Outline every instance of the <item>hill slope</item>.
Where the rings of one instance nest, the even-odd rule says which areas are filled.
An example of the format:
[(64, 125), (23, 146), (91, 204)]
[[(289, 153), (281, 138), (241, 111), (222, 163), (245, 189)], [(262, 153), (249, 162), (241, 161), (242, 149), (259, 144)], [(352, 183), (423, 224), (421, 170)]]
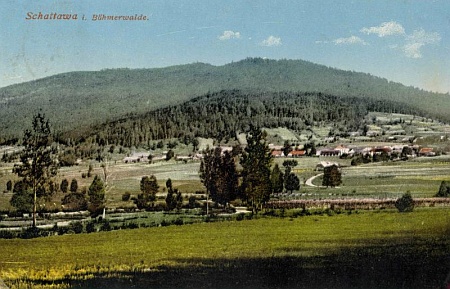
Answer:
[(360, 97), (401, 102), (420, 108), (430, 116), (449, 121), (450, 98), (446, 95), (427, 92), (366, 74), (339, 70), (300, 60), (268, 60), (250, 58), (242, 61), (220, 66), (198, 63), (154, 69), (114, 69), (91, 72), (74, 72), (61, 74), (25, 83), (14, 85), (0, 89), (0, 130), (2, 137), (11, 136), (21, 132), (30, 122), (31, 115), (40, 110), (48, 116), (57, 130), (64, 131), (119, 118), (129, 114), (138, 114), (170, 105), (180, 104), (197, 96), (225, 89), (236, 89), (250, 91), (264, 91), (273, 92), (284, 91), (319, 92), (340, 96)]
[(219, 141), (234, 138), (237, 132), (245, 132), (252, 124), (259, 127), (274, 128), (283, 127), (298, 132), (314, 126), (330, 125), (335, 133), (342, 134), (352, 131), (363, 130), (365, 123), (364, 119), (369, 111), (392, 113), (415, 114), (423, 114), (420, 110), (403, 103), (386, 100), (375, 100), (370, 98), (340, 97), (321, 93), (263, 92), (232, 90), (224, 90), (219, 92), (209, 93), (178, 105), (157, 109), (144, 114), (139, 114), (92, 127), (88, 131), (80, 134), (76, 131), (69, 132), (60, 136), (62, 141), (69, 139), (79, 141), (89, 139), (86, 143), (111, 144), (129, 147), (136, 146), (149, 145), (153, 140), (178, 138), (183, 139), (185, 143), (196, 137), (213, 138)]

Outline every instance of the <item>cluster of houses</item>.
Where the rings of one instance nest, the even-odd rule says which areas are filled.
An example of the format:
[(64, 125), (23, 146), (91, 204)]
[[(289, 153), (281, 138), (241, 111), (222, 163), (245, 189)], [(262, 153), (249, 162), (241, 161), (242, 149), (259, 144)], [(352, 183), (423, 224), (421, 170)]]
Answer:
[[(143, 163), (156, 162), (166, 160), (168, 151), (164, 151), (163, 153), (157, 154), (154, 155), (148, 152), (137, 152), (133, 153), (130, 155), (125, 157), (122, 161), (125, 163)], [(202, 156), (202, 154), (198, 153), (197, 154), (187, 155), (186, 156), (182, 155), (178, 155), (174, 157), (175, 160), (180, 161), (190, 161), (192, 160), (197, 161), (201, 160)]]
[[(417, 145), (402, 145), (404, 144), (389, 146), (366, 146), (362, 147), (356, 146), (346, 146), (341, 144), (335, 147), (328, 147), (316, 150), (315, 156), (322, 157), (327, 157), (334, 156), (341, 157), (345, 156), (350, 157), (359, 155), (364, 156), (372, 156), (379, 154), (385, 154), (389, 155), (396, 154), (400, 155), (402, 152), (406, 151), (408, 157), (427, 156), (435, 156), (436, 154), (433, 148), (424, 147), (420, 147)], [(149, 158), (151, 154), (147, 152), (136, 152), (122, 159), (124, 163), (137, 163), (141, 162), (146, 163), (151, 162), (161, 161), (166, 159), (167, 152), (162, 152), (161, 154), (153, 155)], [(276, 158), (284, 157), (293, 158), (297, 158), (311, 155), (309, 150), (302, 149), (293, 149), (286, 156), (284, 153), (283, 146), (276, 146), (271, 144), (269, 147), (272, 151), (272, 156)], [(187, 156), (179, 155), (175, 156), (175, 160), (180, 161), (199, 161), (203, 157), (201, 153), (195, 153)], [(233, 147), (226, 147), (222, 147), (222, 152), (231, 151)]]
[[(388, 155), (397, 154), (399, 155), (406, 150), (408, 157), (425, 156), (435, 156), (436, 154), (433, 148), (423, 147), (422, 148), (417, 145), (407, 145), (399, 144), (401, 145), (385, 146), (363, 146), (365, 147), (351, 146), (339, 145), (335, 147), (328, 147), (316, 150), (315, 156), (323, 157), (336, 156), (340, 157), (345, 156), (351, 157), (356, 155), (369, 156), (373, 157), (375, 155), (384, 153)], [(287, 156), (284, 153), (283, 147), (279, 146), (271, 146), (272, 150), (272, 155), (275, 157), (303, 157), (311, 154), (306, 150), (293, 149)]]

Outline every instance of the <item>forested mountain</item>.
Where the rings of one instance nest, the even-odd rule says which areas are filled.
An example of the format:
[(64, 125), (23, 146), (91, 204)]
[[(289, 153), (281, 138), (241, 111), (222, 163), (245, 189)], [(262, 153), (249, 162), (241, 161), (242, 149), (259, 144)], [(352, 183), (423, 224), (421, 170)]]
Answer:
[(91, 129), (90, 135), (67, 134), (61, 138), (82, 141), (88, 139), (90, 143), (96, 143), (100, 145), (113, 144), (128, 147), (135, 146), (150, 145), (154, 140), (176, 138), (183, 140), (191, 140), (196, 137), (204, 137), (227, 141), (236, 136), (236, 132), (246, 132), (251, 125), (270, 128), (283, 127), (296, 131), (300, 131), (314, 125), (333, 125), (336, 132), (345, 132), (361, 129), (364, 125), (363, 119), (369, 111), (375, 111), (391, 113), (422, 114), (420, 110), (407, 104), (386, 100), (379, 100), (371, 98), (342, 97), (313, 92), (309, 93), (285, 92), (262, 92), (231, 90), (226, 90), (215, 93), (211, 93), (198, 97), (179, 105), (166, 107), (140, 115), (130, 117), (99, 125)]
[(446, 94), (439, 94), (427, 92), (366, 74), (340, 70), (300, 60), (269, 60), (257, 58), (250, 58), (221, 66), (216, 66), (200, 63), (152, 69), (113, 69), (91, 72), (74, 72), (61, 74), (25, 83), (0, 88), (0, 137), (5, 138), (20, 134), (31, 120), (31, 116), (39, 111), (45, 113), (57, 130), (62, 131), (85, 127), (124, 117), (131, 114), (135, 115), (171, 105), (176, 105), (207, 93), (234, 89), (253, 92), (278, 92), (282, 91), (303, 92), (320, 92), (328, 95), (385, 100), (392, 100), (422, 109), (427, 115), (450, 122), (450, 97)]

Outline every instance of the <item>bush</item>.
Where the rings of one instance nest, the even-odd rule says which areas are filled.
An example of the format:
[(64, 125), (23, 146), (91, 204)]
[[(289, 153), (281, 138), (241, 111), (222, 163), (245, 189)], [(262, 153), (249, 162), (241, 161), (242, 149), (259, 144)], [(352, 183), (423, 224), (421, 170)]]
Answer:
[(131, 222), (127, 224), (126, 223), (125, 228), (131, 229), (135, 229), (139, 228), (139, 224), (132, 222)]
[(197, 204), (196, 200), (197, 200), (195, 196), (190, 196), (188, 202), (189, 205), (188, 205), (190, 209), (192, 209), (196, 208)]
[(12, 239), (17, 237), (16, 233), (12, 231), (6, 230), (0, 230), (0, 239)]
[(236, 221), (240, 221), (244, 220), (245, 214), (244, 213), (240, 213), (236, 215)]
[(96, 229), (95, 224), (92, 220), (91, 222), (87, 223), (86, 227), (86, 231), (87, 233), (91, 233), (96, 232)]
[(86, 210), (88, 206), (88, 203), (85, 197), (85, 194), (76, 192), (77, 193), (71, 193), (67, 195), (62, 198), (62, 204), (66, 206), (66, 211), (79, 211)]
[(409, 191), (400, 198), (395, 202), (395, 206), (398, 210), (400, 212), (412, 212), (414, 208), (414, 201)]
[(435, 196), (436, 197), (449, 197), (450, 195), (450, 183), (449, 185), (446, 181), (442, 181), (438, 192)]
[(19, 234), (19, 236), (20, 238), (25, 239), (30, 239), (40, 237), (42, 232), (41, 231), (39, 228), (35, 227), (30, 227), (25, 229)]
[(83, 226), (82, 222), (78, 221), (76, 222), (74, 222), (70, 223), (70, 228), (75, 234), (79, 234), (83, 232)]
[(333, 209), (328, 208), (327, 207), (324, 211), (325, 214), (329, 216), (331, 216), (335, 215), (335, 213)]
[(184, 225), (184, 223), (183, 219), (179, 218), (178, 218), (172, 223), (175, 225), (179, 225), (177, 226)]
[(122, 201), (129, 201), (131, 196), (130, 192), (125, 192), (122, 196)]
[(165, 227), (166, 226), (170, 226), (171, 224), (172, 223), (164, 219), (161, 223), (161, 226)]
[(103, 219), (102, 224), (100, 228), (100, 231), (111, 231), (112, 229), (110, 222), (106, 220), (104, 220)]
[(58, 227), (57, 230), (57, 234), (60, 235), (64, 235), (69, 233), (70, 229), (67, 227)]
[(51, 231), (53, 234), (57, 234), (59, 229), (58, 225), (57, 224), (56, 222), (55, 224), (52, 228)]
[(76, 157), (72, 154), (66, 154), (59, 157), (59, 162), (62, 167), (68, 167), (73, 166), (77, 164), (76, 161)]

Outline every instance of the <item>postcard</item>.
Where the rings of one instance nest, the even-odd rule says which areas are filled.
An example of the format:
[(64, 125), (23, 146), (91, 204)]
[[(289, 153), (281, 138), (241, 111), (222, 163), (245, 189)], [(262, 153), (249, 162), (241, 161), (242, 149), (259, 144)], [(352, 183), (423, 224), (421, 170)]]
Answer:
[(0, 13), (0, 288), (431, 288), (450, 288), (450, 57), (450, 6), (446, 0), (241, 1), (171, 0), (1, 0)]

